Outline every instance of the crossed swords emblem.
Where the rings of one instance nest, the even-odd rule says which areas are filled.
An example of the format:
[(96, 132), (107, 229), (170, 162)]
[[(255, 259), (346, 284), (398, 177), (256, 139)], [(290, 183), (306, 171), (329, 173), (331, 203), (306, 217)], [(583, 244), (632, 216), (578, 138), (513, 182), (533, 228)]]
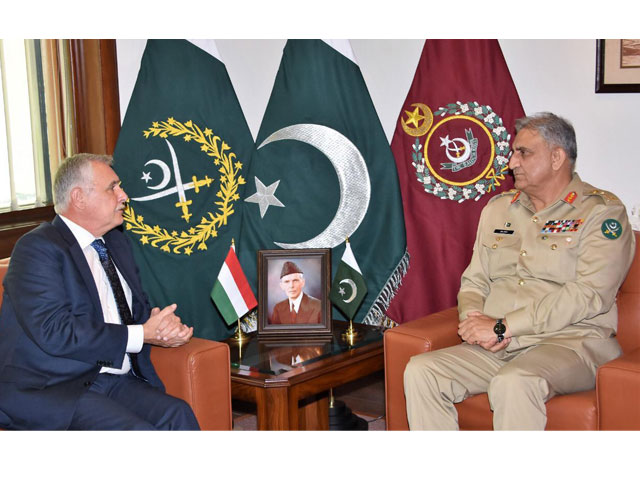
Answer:
[[(203, 179), (199, 180), (195, 175), (191, 177), (192, 181), (187, 183), (183, 183), (176, 153), (170, 142), (165, 139), (169, 149), (172, 161), (173, 173), (176, 185), (170, 188), (164, 189), (168, 184), (171, 177), (171, 173), (168, 165), (163, 160), (154, 159), (147, 161), (144, 165), (154, 164), (160, 167), (163, 173), (163, 179), (159, 184), (151, 186), (147, 185), (148, 189), (161, 191), (148, 195), (134, 198), (130, 200), (139, 201), (150, 201), (177, 193), (179, 201), (175, 203), (175, 207), (182, 210), (182, 218), (188, 223), (192, 215), (189, 211), (189, 207), (192, 203), (192, 200), (187, 200), (185, 192), (190, 189), (194, 189), (196, 194), (200, 192), (200, 187), (209, 187), (213, 180), (207, 176)], [(142, 179), (147, 182), (150, 178), (149, 174), (143, 173)]]

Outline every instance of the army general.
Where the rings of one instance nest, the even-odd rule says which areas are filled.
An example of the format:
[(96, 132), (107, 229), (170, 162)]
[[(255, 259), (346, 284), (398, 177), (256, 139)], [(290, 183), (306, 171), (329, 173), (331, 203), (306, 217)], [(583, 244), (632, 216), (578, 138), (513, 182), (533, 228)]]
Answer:
[(622, 351), (615, 337), (617, 325), (616, 294), (630, 266), (636, 248), (624, 205), (612, 194), (583, 182), (574, 170), (577, 156), (575, 133), (569, 122), (551, 113), (542, 113), (518, 120), (509, 167), (513, 172), (516, 189), (492, 198), (481, 214), (472, 259), (462, 276), (458, 297), (459, 329), (462, 344), (412, 357), (405, 370), (404, 378), (408, 421), (411, 429), (458, 429), (457, 412), (453, 405), (471, 395), (487, 392), (493, 413), (494, 429), (523, 430), (543, 430), (546, 424), (546, 402), (555, 395), (594, 389), (597, 366), (618, 357)]

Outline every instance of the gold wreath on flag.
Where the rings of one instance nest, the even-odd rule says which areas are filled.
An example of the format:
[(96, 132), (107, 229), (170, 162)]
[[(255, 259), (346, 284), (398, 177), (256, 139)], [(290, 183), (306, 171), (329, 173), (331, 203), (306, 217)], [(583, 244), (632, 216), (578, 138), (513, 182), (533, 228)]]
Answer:
[(169, 136), (181, 136), (185, 142), (195, 141), (201, 145), (200, 150), (213, 159), (214, 164), (220, 173), (220, 187), (216, 194), (218, 200), (213, 203), (217, 206), (215, 213), (207, 212), (208, 218), (202, 217), (200, 224), (180, 232), (174, 230), (170, 232), (157, 225), (152, 226), (145, 223), (143, 215), (137, 215), (129, 203), (123, 216), (127, 230), (140, 236), (140, 242), (144, 245), (150, 245), (168, 253), (191, 255), (196, 244), (198, 250), (207, 250), (206, 242), (211, 238), (217, 237), (219, 228), (226, 224), (229, 216), (234, 213), (233, 202), (239, 200), (238, 186), (245, 184), (245, 179), (239, 174), (242, 168), (242, 163), (236, 160), (236, 156), (231, 150), (230, 146), (208, 128), (203, 131), (190, 120), (183, 124), (172, 117), (163, 122), (153, 122), (151, 128), (143, 132), (146, 139), (150, 136), (165, 138)]

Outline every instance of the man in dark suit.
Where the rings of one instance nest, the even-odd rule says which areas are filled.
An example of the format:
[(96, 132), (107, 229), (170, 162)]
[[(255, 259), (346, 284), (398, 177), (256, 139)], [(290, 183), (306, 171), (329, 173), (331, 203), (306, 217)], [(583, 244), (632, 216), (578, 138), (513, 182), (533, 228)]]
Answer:
[(187, 343), (194, 332), (175, 315), (176, 305), (151, 309), (143, 291), (128, 239), (116, 227), (122, 224), (127, 196), (111, 166), (112, 157), (87, 154), (79, 154), (65, 160), (57, 172), (54, 187), (54, 202), (57, 215), (51, 223), (45, 223), (22, 237), (15, 246), (4, 282), (4, 294), (0, 319), (0, 427), (11, 429), (136, 430), (171, 429), (198, 430), (198, 424), (190, 408), (184, 401), (167, 395), (150, 361), (150, 345), (174, 347)]
[(305, 284), (304, 274), (294, 262), (288, 261), (283, 265), (280, 276), (280, 286), (287, 296), (287, 299), (275, 305), (271, 317), (271, 324), (317, 324), (321, 323), (321, 313), (322, 309), (320, 300), (306, 294), (303, 291)]

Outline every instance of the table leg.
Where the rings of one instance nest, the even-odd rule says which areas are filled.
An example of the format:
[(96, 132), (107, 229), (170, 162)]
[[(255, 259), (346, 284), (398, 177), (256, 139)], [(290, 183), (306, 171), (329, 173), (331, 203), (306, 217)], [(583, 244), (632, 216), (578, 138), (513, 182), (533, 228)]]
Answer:
[(288, 388), (259, 388), (256, 392), (256, 399), (258, 430), (290, 430), (290, 417), (288, 407), (289, 403), (288, 398)]
[(300, 402), (298, 413), (298, 430), (329, 430), (329, 398), (327, 392), (311, 397)]

